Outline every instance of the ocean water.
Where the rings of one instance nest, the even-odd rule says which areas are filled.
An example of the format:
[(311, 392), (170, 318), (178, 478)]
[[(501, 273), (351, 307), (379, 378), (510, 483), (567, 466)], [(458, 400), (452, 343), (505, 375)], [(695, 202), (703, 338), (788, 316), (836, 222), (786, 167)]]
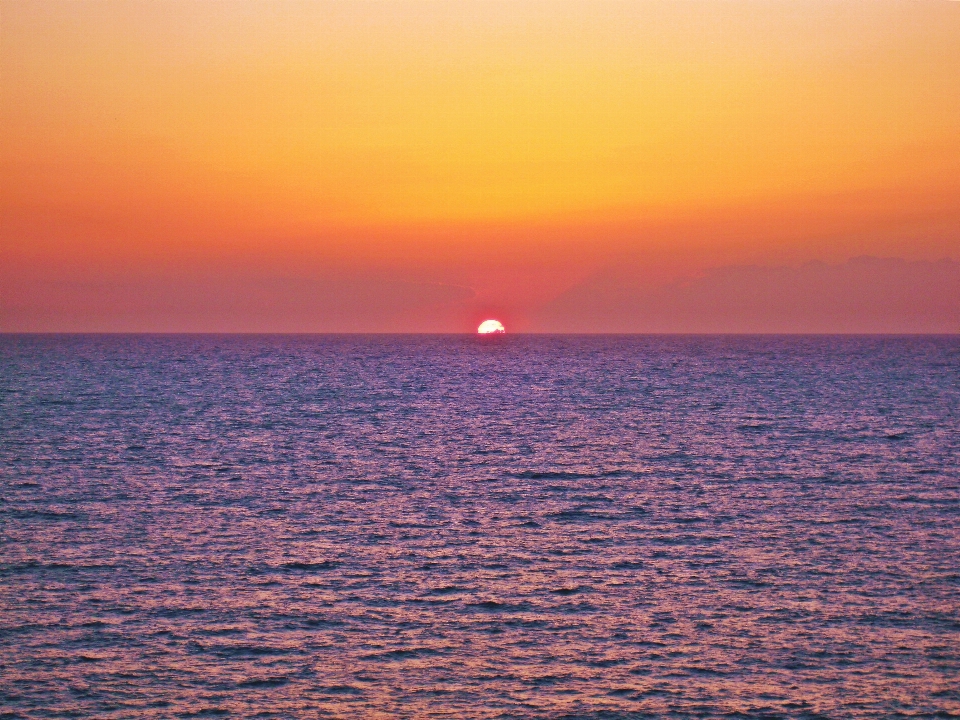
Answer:
[(938, 337), (188, 336), (5, 336), (0, 336), (0, 718), (341, 717), (345, 718), (922, 717), (960, 715), (960, 337)]

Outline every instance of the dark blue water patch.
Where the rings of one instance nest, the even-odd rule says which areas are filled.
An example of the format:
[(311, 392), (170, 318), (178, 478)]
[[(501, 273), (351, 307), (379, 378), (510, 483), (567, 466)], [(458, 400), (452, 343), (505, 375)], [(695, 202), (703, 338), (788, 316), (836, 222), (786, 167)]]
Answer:
[(311, 572), (333, 570), (342, 564), (335, 561), (324, 561), (316, 562), (306, 562), (300, 561), (286, 562), (280, 565), (281, 568), (286, 570)]

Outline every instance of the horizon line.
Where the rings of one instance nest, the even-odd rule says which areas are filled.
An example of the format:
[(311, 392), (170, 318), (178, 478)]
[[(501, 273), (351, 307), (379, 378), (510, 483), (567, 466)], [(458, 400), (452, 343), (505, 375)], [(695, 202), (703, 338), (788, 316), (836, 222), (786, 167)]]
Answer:
[(285, 336), (417, 336), (450, 337), (481, 337), (495, 341), (508, 336), (543, 336), (564, 337), (577, 336), (600, 337), (800, 337), (960, 337), (960, 330), (953, 332), (724, 332), (538, 332), (512, 332), (482, 335), (475, 332), (392, 332), (370, 331), (6, 331), (0, 330), (0, 336), (238, 336), (280, 337)]

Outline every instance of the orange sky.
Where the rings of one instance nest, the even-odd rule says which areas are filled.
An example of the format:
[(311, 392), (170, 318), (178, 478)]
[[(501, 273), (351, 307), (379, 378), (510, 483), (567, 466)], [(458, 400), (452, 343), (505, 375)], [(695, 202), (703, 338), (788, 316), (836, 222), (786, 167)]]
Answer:
[[(541, 330), (536, 318), (563, 294), (615, 271), (645, 289), (731, 265), (798, 265), (815, 259), (840, 264), (861, 254), (921, 261), (960, 257), (960, 3), (947, 0), (916, 2), (641, 2), (492, 0), (345, 2), (26, 2), (0, 2), (0, 233), (0, 330), (469, 330), (476, 318), (498, 312), (517, 329)], [(240, 301), (248, 287), (261, 304)]]

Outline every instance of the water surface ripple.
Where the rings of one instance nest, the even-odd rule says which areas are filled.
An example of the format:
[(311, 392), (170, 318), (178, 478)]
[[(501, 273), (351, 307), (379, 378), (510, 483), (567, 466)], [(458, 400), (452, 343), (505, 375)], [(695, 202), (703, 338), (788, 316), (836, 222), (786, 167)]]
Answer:
[(9, 718), (336, 717), (464, 718), (801, 717), (957, 717), (960, 713), (960, 338), (757, 337), (179, 336), (6, 336), (0, 342), (0, 716)]

